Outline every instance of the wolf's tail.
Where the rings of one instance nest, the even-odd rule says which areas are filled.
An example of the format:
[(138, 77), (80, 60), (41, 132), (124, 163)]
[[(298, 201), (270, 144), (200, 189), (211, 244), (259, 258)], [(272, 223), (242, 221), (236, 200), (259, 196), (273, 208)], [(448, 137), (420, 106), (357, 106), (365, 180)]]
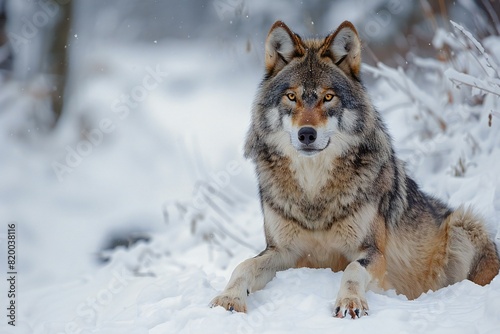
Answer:
[(468, 273), (468, 279), (480, 285), (484, 285), (489, 284), (494, 277), (499, 273), (500, 267), (500, 261), (498, 252), (494, 242), (490, 239), (483, 223), (483, 218), (477, 214), (470, 208), (465, 208), (461, 206), (448, 217), (446, 224), (448, 229), (449, 253), (453, 259), (455, 264), (459, 263), (464, 266)]

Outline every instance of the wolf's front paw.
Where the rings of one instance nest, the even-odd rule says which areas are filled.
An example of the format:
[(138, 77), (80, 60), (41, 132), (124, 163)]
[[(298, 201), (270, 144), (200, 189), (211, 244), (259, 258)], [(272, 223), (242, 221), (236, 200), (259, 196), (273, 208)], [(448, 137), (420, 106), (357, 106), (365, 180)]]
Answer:
[(342, 318), (346, 317), (348, 314), (353, 319), (359, 318), (365, 315), (368, 315), (367, 310), (368, 312), (368, 305), (366, 299), (362, 296), (353, 295), (348, 297), (338, 298), (335, 304), (334, 315), (335, 317)]
[(216, 297), (211, 301), (210, 305), (211, 307), (220, 306), (224, 307), (227, 311), (247, 312), (245, 297), (238, 296), (228, 293), (223, 293)]

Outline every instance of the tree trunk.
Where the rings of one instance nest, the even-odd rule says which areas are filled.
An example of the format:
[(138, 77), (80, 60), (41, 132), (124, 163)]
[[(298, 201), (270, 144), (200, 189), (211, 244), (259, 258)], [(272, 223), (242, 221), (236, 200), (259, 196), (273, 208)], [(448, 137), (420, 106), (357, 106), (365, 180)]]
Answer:
[(6, 1), (0, 0), (0, 70), (12, 70), (12, 55), (11, 50), (9, 46), (8, 41), (6, 30), (7, 15), (6, 12)]
[(70, 35), (72, 16), (72, 0), (67, 0), (60, 4), (56, 1), (52, 1), (60, 8), (58, 20), (54, 26), (54, 32), (49, 53), (48, 71), (53, 77), (53, 89), (51, 93), (52, 105), (55, 118), (54, 124), (55, 126), (63, 113), (65, 89), (68, 73), (68, 39)]

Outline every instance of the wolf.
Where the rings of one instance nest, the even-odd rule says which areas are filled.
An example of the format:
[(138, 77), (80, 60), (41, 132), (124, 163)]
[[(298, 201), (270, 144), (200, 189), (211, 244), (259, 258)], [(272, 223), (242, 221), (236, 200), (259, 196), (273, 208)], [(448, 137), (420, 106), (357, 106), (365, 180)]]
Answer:
[(365, 290), (391, 289), (412, 299), (430, 290), (435, 290), (465, 279), (485, 286), (498, 274), (500, 267), (499, 255), (493, 240), (489, 238), (481, 217), (470, 208), (460, 207), (454, 209), (420, 190), (417, 184), (407, 173), (403, 162), (396, 157), (390, 137), (380, 115), (372, 104), (360, 79), (361, 45), (358, 33), (352, 23), (345, 21), (332, 33), (324, 38), (304, 39), (292, 31), (280, 20), (272, 26), (265, 42), (265, 73), (253, 105), (251, 124), (246, 138), (245, 155), (255, 163), (264, 222), (266, 248), (260, 254), (243, 262), (236, 267), (224, 291), (212, 300), (211, 306), (221, 306), (230, 311), (247, 312), (246, 299), (249, 294), (264, 287), (279, 271), (297, 267), (330, 268), (334, 271), (343, 271), (340, 288), (332, 310), (335, 317), (360, 318), (368, 312)]

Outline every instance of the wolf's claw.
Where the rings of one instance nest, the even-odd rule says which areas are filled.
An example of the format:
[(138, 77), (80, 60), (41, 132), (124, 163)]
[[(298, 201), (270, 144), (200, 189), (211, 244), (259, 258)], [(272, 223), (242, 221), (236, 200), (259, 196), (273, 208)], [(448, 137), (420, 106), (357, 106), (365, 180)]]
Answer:
[(227, 294), (223, 294), (214, 298), (210, 303), (211, 307), (221, 306), (225, 308), (227, 310), (233, 312), (233, 311), (240, 312), (246, 312), (247, 310), (245, 300), (244, 298), (237, 297)]
[(344, 318), (348, 315), (353, 319), (360, 318), (365, 315), (369, 315), (367, 312), (368, 308), (365, 298), (343, 298), (335, 304), (339, 305), (335, 309), (334, 316), (338, 318)]

